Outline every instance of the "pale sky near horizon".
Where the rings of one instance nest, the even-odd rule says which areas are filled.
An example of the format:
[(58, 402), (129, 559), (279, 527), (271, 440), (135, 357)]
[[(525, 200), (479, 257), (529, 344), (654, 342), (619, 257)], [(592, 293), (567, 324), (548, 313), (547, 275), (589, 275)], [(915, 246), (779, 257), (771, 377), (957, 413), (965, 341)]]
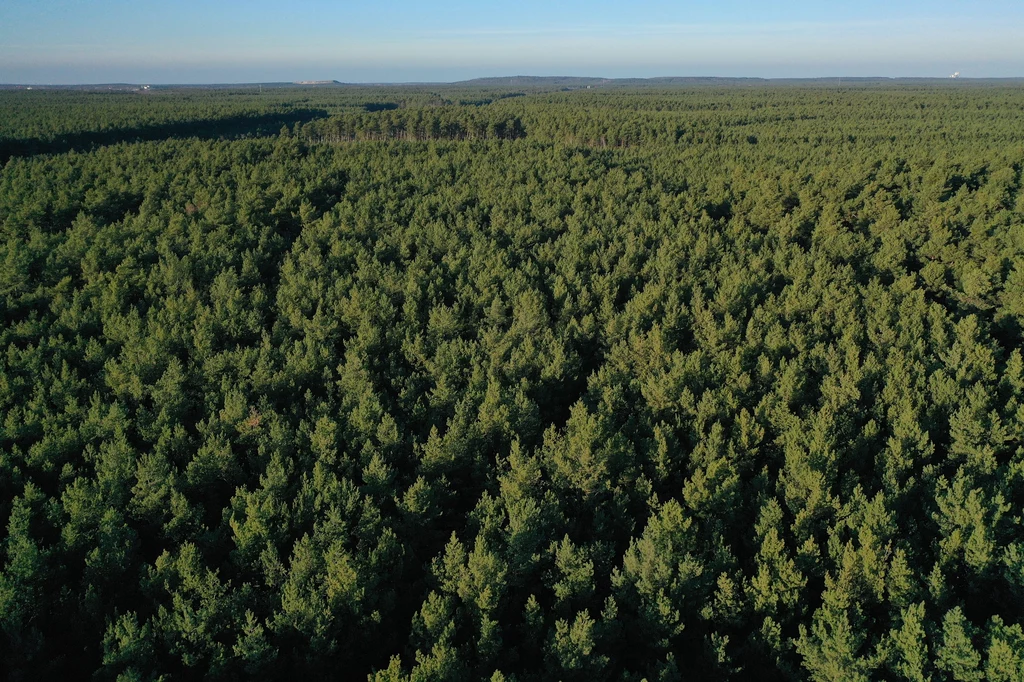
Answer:
[(862, 0), (858, 2), (721, 0), (707, 3), (640, 0), (629, 3), (594, 1), (496, 3), (479, 1), (381, 0), (370, 2), (299, 0), (289, 3), (254, 0), (156, 2), (152, 0), (0, 0), (0, 83), (222, 83), (334, 79), (350, 82), (447, 81), (498, 75), (570, 75), (616, 77), (701, 76), (809, 77), (824, 76), (946, 76), (958, 70), (966, 77), (1024, 77), (1024, 0)]

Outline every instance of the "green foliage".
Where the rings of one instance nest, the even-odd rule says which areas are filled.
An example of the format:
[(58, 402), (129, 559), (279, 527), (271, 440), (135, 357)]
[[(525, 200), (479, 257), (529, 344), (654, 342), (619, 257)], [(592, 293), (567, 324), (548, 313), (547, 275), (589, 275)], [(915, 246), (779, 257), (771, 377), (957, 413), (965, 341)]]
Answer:
[(745, 88), (530, 89), (329, 87), (310, 91), (0, 92), (0, 272), (0, 656), (6, 678), (142, 680), (352, 678), (380, 680), (1016, 680), (1024, 678), (1024, 221), (1022, 93), (1017, 87), (859, 87), (844, 90), (771, 86)]

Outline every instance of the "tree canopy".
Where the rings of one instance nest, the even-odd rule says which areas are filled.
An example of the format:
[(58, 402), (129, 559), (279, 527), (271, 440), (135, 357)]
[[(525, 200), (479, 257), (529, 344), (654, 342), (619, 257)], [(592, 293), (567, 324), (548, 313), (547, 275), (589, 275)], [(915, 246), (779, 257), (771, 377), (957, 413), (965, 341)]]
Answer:
[(1024, 142), (1021, 87), (655, 88), (561, 91), (424, 87), (154, 94), (0, 92), (0, 239), (0, 656), (7, 679), (187, 680), (348, 677), (383, 682), (414, 680), (1018, 680), (1024, 678)]

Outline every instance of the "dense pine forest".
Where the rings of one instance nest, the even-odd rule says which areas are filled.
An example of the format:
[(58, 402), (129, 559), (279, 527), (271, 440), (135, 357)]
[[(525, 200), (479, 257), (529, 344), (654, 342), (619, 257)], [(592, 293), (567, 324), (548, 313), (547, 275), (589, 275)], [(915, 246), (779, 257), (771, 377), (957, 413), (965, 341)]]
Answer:
[(129, 92), (0, 91), (0, 675), (9, 680), (506, 680), (745, 680), (1014, 682), (1024, 675), (1024, 86), (943, 85), (608, 87), (351, 87)]

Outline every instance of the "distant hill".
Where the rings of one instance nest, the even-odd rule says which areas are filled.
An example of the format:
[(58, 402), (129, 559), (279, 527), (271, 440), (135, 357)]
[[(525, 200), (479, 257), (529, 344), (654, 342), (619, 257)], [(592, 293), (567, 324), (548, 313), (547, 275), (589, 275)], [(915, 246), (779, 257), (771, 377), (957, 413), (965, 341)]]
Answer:
[(195, 89), (213, 90), (247, 88), (277, 89), (290, 88), (325, 88), (408, 87), (517, 88), (539, 90), (560, 90), (592, 88), (655, 87), (681, 86), (686, 87), (715, 86), (724, 87), (747, 86), (840, 86), (847, 87), (889, 85), (940, 85), (971, 86), (1024, 84), (1024, 78), (997, 78), (863, 77), (775, 78), (699, 76), (674, 76), (643, 78), (609, 78), (595, 77), (514, 75), (516, 76), (485, 77), (453, 82), (390, 82), (352, 83), (335, 80), (308, 80), (285, 82), (204, 84), (129, 84), (125, 83), (69, 85), (51, 84), (0, 84), (0, 90), (20, 89), (125, 92), (143, 92), (152, 90)]
[(967, 83), (976, 85), (1024, 83), (1024, 78), (991, 78), (959, 79), (920, 77), (846, 77), (782, 78), (691, 76), (674, 76), (643, 78), (612, 78), (557, 76), (530, 76), (518, 75), (505, 77), (486, 77), (455, 82), (450, 85), (473, 87), (568, 88), (678, 86), (734, 86), (779, 85), (831, 86), (838, 85), (852, 86), (865, 85), (962, 84)]
[(614, 79), (594, 77), (548, 76), (528, 76), (521, 75), (506, 77), (485, 77), (455, 82), (451, 85), (468, 86), (484, 86), (488, 87), (503, 86), (543, 86), (550, 87), (571, 86), (579, 87), (588, 85), (612, 83)]
[(768, 79), (758, 78), (693, 77), (616, 78), (557, 76), (525, 76), (521, 75), (506, 77), (486, 77), (456, 82), (452, 85), (469, 86), (477, 85), (490, 87), (511, 85), (518, 86), (573, 86), (578, 87), (590, 85), (655, 84), (708, 84), (750, 82), (766, 82)]

